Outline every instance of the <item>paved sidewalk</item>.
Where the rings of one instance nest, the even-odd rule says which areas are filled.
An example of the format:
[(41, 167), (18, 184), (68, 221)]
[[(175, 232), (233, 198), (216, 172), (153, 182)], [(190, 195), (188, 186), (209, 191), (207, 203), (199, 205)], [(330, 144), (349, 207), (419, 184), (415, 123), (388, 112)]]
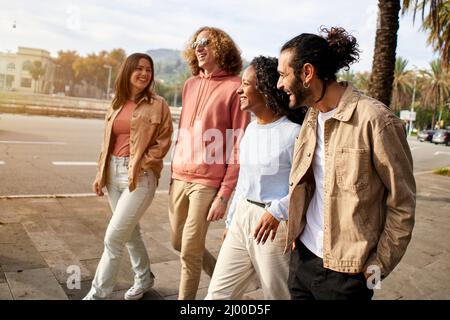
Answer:
[[(72, 198), (4, 199), (0, 201), (0, 299), (81, 299), (87, 292), (103, 249), (103, 239), (110, 213), (106, 198), (83, 197)], [(382, 290), (376, 290), (375, 299), (450, 299), (450, 178), (427, 174), (416, 176), (418, 187), (416, 225), (410, 246), (402, 262), (382, 284)], [(141, 221), (141, 227), (152, 264), (152, 269), (157, 278), (154, 288), (144, 296), (144, 299), (177, 299), (180, 268), (179, 256), (171, 247), (167, 207), (168, 195), (159, 192)], [(129, 260), (125, 254), (113, 298), (122, 299), (125, 291), (132, 285), (133, 277)], [(207, 247), (216, 257), (220, 246), (224, 222), (211, 223), (207, 238)], [(71, 275), (69, 267), (73, 265), (79, 266), (81, 271), (81, 289), (68, 289), (66, 282)], [(209, 282), (209, 277), (203, 272), (197, 299), (204, 299)], [(261, 290), (253, 290), (246, 295), (247, 299), (262, 299)]]

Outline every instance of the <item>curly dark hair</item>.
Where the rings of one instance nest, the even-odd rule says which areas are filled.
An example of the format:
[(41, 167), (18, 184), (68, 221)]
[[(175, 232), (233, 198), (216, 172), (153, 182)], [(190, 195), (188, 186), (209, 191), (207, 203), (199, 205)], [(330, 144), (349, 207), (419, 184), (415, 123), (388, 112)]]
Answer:
[(183, 54), (190, 68), (193, 75), (198, 75), (200, 71), (200, 67), (198, 65), (198, 61), (194, 50), (191, 46), (192, 42), (194, 42), (199, 34), (203, 31), (209, 31), (211, 43), (216, 61), (220, 69), (225, 71), (230, 74), (237, 75), (242, 71), (242, 62), (240, 50), (230, 36), (222, 30), (214, 27), (205, 26), (198, 29), (191, 38), (184, 51)]
[(291, 65), (298, 79), (302, 66), (306, 63), (312, 64), (317, 70), (318, 78), (324, 81), (332, 80), (336, 80), (336, 74), (341, 68), (349, 69), (349, 65), (358, 61), (360, 52), (356, 38), (351, 35), (344, 29), (340, 27), (333, 27), (329, 29), (321, 26), (320, 33), (326, 34), (326, 37), (313, 34), (305, 33), (295, 37), (283, 45), (281, 52), (287, 50), (293, 50), (294, 56), (291, 62)]
[(277, 84), (279, 76), (277, 69), (278, 59), (273, 57), (257, 56), (249, 64), (254, 68), (256, 75), (256, 88), (262, 93), (265, 98), (267, 106), (271, 109), (274, 114), (282, 116), (287, 115), (288, 119), (295, 123), (302, 124), (306, 113), (306, 108), (293, 109), (289, 108), (289, 97), (284, 91), (277, 88)]

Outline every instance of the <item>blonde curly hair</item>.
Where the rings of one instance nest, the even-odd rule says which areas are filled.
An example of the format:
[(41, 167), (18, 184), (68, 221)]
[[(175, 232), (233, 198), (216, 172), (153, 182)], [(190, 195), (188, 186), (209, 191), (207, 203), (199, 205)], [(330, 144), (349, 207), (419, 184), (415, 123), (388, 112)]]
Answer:
[(184, 51), (183, 54), (191, 70), (192, 75), (198, 75), (201, 69), (198, 65), (198, 61), (195, 52), (191, 45), (202, 31), (208, 31), (210, 35), (209, 37), (216, 61), (220, 69), (230, 74), (237, 75), (242, 71), (242, 65), (241, 52), (235, 43), (227, 33), (220, 29), (213, 27), (209, 27), (205, 26), (198, 29), (191, 38)]

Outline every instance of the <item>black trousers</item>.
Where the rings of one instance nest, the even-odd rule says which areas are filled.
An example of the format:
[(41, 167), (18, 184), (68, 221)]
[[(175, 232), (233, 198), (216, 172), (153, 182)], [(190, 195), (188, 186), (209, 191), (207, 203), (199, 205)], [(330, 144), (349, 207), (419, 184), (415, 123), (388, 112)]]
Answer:
[(296, 250), (291, 252), (288, 283), (292, 301), (293, 300), (370, 300), (373, 295), (373, 290), (368, 288), (364, 274), (360, 273), (355, 275), (351, 275), (334, 271), (323, 267), (323, 260), (314, 254), (298, 239)]

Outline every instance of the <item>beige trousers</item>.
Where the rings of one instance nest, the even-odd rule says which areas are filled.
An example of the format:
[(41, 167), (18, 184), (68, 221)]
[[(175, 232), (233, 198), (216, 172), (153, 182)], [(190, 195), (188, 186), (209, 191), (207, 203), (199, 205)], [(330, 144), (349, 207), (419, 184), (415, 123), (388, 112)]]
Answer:
[(273, 242), (268, 238), (265, 244), (257, 244), (253, 237), (254, 231), (265, 209), (250, 203), (242, 198), (237, 204), (236, 211), (220, 251), (208, 291), (206, 300), (241, 299), (255, 275), (259, 278), (265, 299), (282, 299), (289, 300), (290, 296), (287, 282), (289, 269), (289, 254), (283, 254), (286, 238), (286, 222), (280, 222), (276, 236)]
[(205, 248), (205, 240), (209, 224), (206, 220), (209, 210), (218, 190), (204, 185), (176, 180), (174, 180), (171, 185), (169, 201), (169, 217), (171, 228), (171, 234), (172, 244), (175, 250), (180, 251), (181, 269), (181, 273), (178, 299), (183, 300), (194, 300), (198, 289), (202, 268), (202, 264), (207, 274), (211, 276), (214, 269), (215, 259)]

